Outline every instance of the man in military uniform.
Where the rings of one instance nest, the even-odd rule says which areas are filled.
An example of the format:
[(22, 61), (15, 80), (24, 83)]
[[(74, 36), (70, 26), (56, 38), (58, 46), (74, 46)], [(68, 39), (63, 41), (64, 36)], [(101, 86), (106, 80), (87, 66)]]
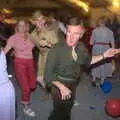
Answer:
[(61, 42), (56, 44), (49, 52), (47, 58), (44, 76), (46, 81), (46, 85), (52, 88), (51, 90), (53, 101), (53, 110), (48, 119), (49, 120), (70, 120), (70, 116), (72, 107), (74, 102), (75, 95), (76, 83), (79, 78), (81, 74), (81, 67), (83, 64), (90, 65), (90, 60), (92, 64), (107, 57), (111, 57), (118, 52), (120, 52), (115, 49), (111, 49), (107, 51), (104, 55), (97, 56), (93, 56), (91, 61), (90, 56), (89, 58), (86, 50), (84, 46), (79, 40), (83, 36), (84, 32), (85, 31), (83, 27), (78, 24), (75, 23), (74, 25), (68, 25), (67, 28), (66, 39)]

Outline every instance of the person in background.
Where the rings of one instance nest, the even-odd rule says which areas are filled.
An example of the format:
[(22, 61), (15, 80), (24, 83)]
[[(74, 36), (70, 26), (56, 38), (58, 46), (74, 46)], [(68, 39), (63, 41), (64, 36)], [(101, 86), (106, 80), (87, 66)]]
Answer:
[(89, 26), (90, 27), (87, 27), (83, 37), (82, 39), (84, 44), (87, 49), (89, 53), (90, 55), (92, 51), (92, 46), (90, 45), (90, 41), (92, 33), (92, 32), (94, 28), (93, 28)]
[(119, 22), (116, 14), (113, 14), (109, 17), (108, 17), (106, 25), (113, 33), (115, 40), (116, 45), (117, 45), (116, 41), (118, 37), (118, 35), (117, 31), (119, 27), (120, 23)]
[(0, 120), (15, 120), (15, 91), (13, 86), (11, 82), (8, 77), (7, 68), (7, 66), (5, 54), (2, 48), (1, 47), (0, 45)]
[[(12, 32), (12, 28), (11, 24), (6, 23), (5, 21), (6, 17), (4, 13), (0, 12), (0, 46), (1, 44), (3, 48), (5, 46), (7, 41), (9, 37), (10, 36), (12, 36), (10, 35), (14, 32)], [(9, 75), (9, 77), (12, 77), (13, 70), (12, 67), (12, 62), (11, 62), (13, 58), (12, 59), (11, 53), (10, 51), (9, 55), (8, 53), (6, 57), (7, 63), (7, 67), (8, 65), (7, 70), (7, 71)]]
[[(98, 23), (99, 26), (95, 29), (93, 30), (91, 38), (90, 43), (92, 46), (92, 56), (100, 55), (102, 54), (111, 47), (114, 48), (115, 48), (115, 44), (113, 32), (107, 27), (106, 26), (106, 18), (107, 17), (103, 16), (99, 18)], [(92, 86), (96, 86), (97, 79), (100, 79), (100, 84), (103, 84), (104, 80), (108, 77), (112, 77), (112, 65), (111, 61), (105, 61), (105, 62), (96, 66), (92, 68), (92, 75), (93, 79), (92, 82)]]
[(23, 108), (24, 113), (28, 115), (29, 116), (33, 117), (35, 116), (35, 112), (31, 109), (30, 105), (30, 101), (31, 93), (36, 87), (36, 76), (35, 72), (34, 63), (32, 52), (33, 46), (34, 48), (34, 43), (30, 40), (29, 33), (29, 24), (23, 20), (19, 20), (16, 26), (16, 33), (9, 38), (6, 45), (4, 49), (5, 54), (7, 54), (9, 50), (11, 50), (13, 48), (15, 52), (15, 67), (16, 79), (17, 79), (21, 89), (21, 102), (24, 106), (24, 110)]
[[(70, 120), (71, 117), (70, 116), (72, 107), (74, 103), (75, 95), (76, 83), (80, 76), (82, 71), (81, 70), (81, 65), (90, 63), (90, 58), (88, 58), (88, 54), (86, 52), (85, 48), (79, 40), (83, 36), (84, 32), (84, 28), (77, 23), (76, 24), (68, 25), (67, 28), (66, 39), (61, 43), (58, 42), (53, 48), (52, 47), (48, 53), (45, 70), (44, 75), (46, 83), (47, 86), (51, 87), (51, 92), (53, 100), (53, 110), (50, 115), (48, 119), (49, 120)], [(119, 53), (119, 50), (113, 49), (111, 49), (106, 52), (105, 53), (98, 56), (93, 56), (92, 59), (91, 64), (92, 64), (107, 57), (112, 57), (114, 54)]]
[(62, 33), (63, 31), (63, 34), (66, 34), (66, 27), (64, 23), (59, 19), (61, 18), (57, 18), (54, 12), (51, 12), (48, 17), (49, 17), (49, 18), (52, 22), (53, 24), (57, 26), (57, 28), (59, 28)]
[(36, 25), (36, 27), (31, 33), (31, 37), (33, 41), (39, 50), (40, 51), (39, 54), (38, 64), (37, 73), (37, 79), (38, 83), (40, 83), (43, 88), (45, 88), (44, 75), (44, 71), (46, 59), (46, 57), (48, 53), (49, 49), (50, 49), (57, 43), (59, 39), (58, 32), (58, 28), (55, 23), (53, 19), (49, 18), (49, 20), (46, 19), (42, 12), (38, 11), (36, 11), (33, 15), (32, 23), (35, 25)]
[(5, 23), (3, 22), (5, 18), (5, 16), (1, 11), (0, 14), (0, 45), (2, 45), (4, 47), (6, 43), (7, 38), (6, 31), (7, 28)]

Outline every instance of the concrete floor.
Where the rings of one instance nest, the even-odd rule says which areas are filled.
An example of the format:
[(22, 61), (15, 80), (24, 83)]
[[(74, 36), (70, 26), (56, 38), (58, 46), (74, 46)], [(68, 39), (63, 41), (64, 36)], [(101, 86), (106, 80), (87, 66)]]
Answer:
[[(71, 115), (72, 119), (71, 120), (109, 120), (120, 120), (120, 118), (112, 118), (107, 115), (104, 110), (104, 105), (107, 99), (110, 98), (120, 98), (120, 92), (119, 94), (120, 88), (120, 83), (119, 79), (113, 78), (109, 80), (112, 82), (113, 88), (111, 92), (107, 94), (104, 93), (101, 89), (102, 88), (95, 88), (91, 87), (90, 82), (91, 78), (85, 74), (82, 77), (82, 82), (81, 80), (77, 88), (76, 95), (76, 101), (77, 101), (72, 110), (72, 114)], [(11, 80), (13, 83), (15, 87), (16, 92), (17, 110), (17, 120), (47, 120), (47, 119), (49, 115), (52, 110), (52, 101), (50, 96), (46, 96), (44, 91), (38, 84), (36, 91), (32, 93), (31, 101), (33, 110), (36, 112), (36, 117), (32, 118), (29, 117), (24, 114), (22, 110), (22, 106), (20, 103), (20, 90), (16, 80), (14, 76)]]
[[(82, 79), (79, 83), (76, 93), (76, 98), (77, 104), (75, 104), (72, 110), (71, 117), (72, 119), (70, 120), (120, 120), (120, 118), (112, 118), (105, 113), (104, 107), (106, 100), (110, 98), (120, 98), (120, 82), (119, 78), (115, 76), (111, 79), (109, 79), (112, 83), (112, 85), (113, 87), (111, 92), (107, 94), (104, 93), (99, 87), (97, 88), (93, 88), (90, 83), (91, 77), (85, 74), (83, 74)], [(17, 120), (47, 120), (47, 119), (49, 115), (52, 110), (52, 101), (50, 96), (46, 96), (44, 91), (38, 84), (36, 91), (32, 93), (31, 101), (33, 110), (36, 112), (36, 117), (32, 118), (31, 118), (27, 116), (23, 113), (22, 108), (23, 107), (20, 103), (20, 90), (16, 80), (15, 77), (13, 77), (11, 78), (10, 78), (13, 83), (15, 87), (16, 93), (16, 103), (17, 107), (16, 111), (17, 115)], [(14, 73), (12, 69), (11, 68), (13, 67), (9, 67), (8, 72), (9, 73)], [(14, 76), (14, 74), (12, 75)], [(119, 76), (119, 73), (118, 74)]]

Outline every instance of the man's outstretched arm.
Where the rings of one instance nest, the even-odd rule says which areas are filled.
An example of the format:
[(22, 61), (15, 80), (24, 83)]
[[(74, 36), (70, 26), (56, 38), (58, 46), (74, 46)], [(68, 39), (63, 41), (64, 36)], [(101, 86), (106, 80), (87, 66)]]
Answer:
[(92, 56), (91, 64), (94, 64), (104, 59), (113, 57), (117, 54), (120, 53), (120, 49), (117, 49), (112, 48), (108, 49), (103, 55), (96, 56)]

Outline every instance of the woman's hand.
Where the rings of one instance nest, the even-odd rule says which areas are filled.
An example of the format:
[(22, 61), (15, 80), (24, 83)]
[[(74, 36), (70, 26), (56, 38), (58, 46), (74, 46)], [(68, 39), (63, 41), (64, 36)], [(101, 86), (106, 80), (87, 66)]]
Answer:
[(48, 44), (46, 40), (41, 40), (40, 42), (40, 46), (43, 47), (47, 46), (47, 44)]
[(45, 40), (41, 40), (40, 42), (40, 46), (43, 47), (51, 47), (51, 44), (49, 43)]

